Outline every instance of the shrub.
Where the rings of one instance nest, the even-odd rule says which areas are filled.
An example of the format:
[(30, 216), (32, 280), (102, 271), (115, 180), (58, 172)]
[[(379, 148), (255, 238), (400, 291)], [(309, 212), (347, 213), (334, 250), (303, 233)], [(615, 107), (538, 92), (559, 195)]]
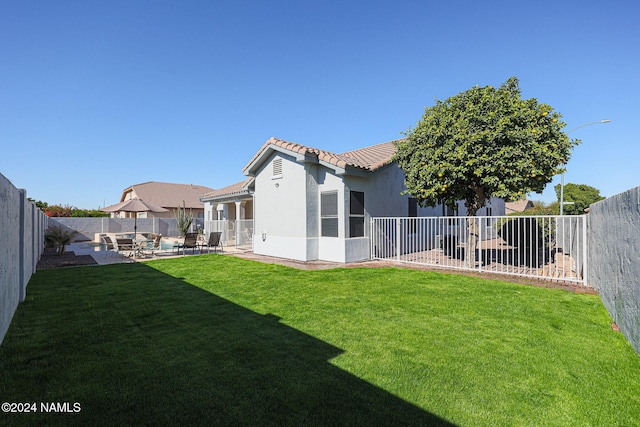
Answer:
[(66, 229), (61, 226), (49, 226), (45, 232), (44, 236), (47, 247), (55, 247), (57, 251), (60, 256), (65, 252), (65, 246), (71, 242), (76, 235), (80, 234), (79, 231), (68, 229)]

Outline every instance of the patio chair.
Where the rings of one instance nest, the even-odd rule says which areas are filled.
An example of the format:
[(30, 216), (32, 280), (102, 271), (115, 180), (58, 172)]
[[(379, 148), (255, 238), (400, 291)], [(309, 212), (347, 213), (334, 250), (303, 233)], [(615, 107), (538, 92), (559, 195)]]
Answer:
[(109, 256), (110, 253), (114, 254), (114, 256), (117, 255), (117, 248), (116, 246), (109, 236), (102, 236), (101, 239), (101, 243), (105, 245), (106, 250), (106, 254), (105, 257)]
[(129, 238), (116, 238), (116, 251), (124, 256), (128, 256), (130, 257), (134, 255), (137, 249), (136, 245), (134, 244), (133, 239)]
[(152, 235), (153, 240), (154, 241), (149, 243), (145, 246), (142, 246), (140, 249), (141, 254), (145, 255), (149, 252), (151, 256), (155, 256), (155, 251), (161, 250), (161, 244), (162, 234), (158, 234), (156, 235)]
[(184, 242), (177, 246), (177, 251), (179, 255), (180, 250), (181, 248), (185, 256), (185, 249), (191, 248), (193, 253), (195, 253), (195, 249), (201, 250), (198, 243), (198, 233), (186, 233), (185, 237)]
[(209, 253), (210, 249), (210, 247), (214, 247), (217, 252), (217, 247), (220, 247), (222, 251), (222, 247), (221, 238), (222, 232), (218, 231), (216, 232), (212, 232), (209, 234), (209, 238), (207, 242), (202, 245), (203, 249), (206, 245), (207, 249), (207, 253)]

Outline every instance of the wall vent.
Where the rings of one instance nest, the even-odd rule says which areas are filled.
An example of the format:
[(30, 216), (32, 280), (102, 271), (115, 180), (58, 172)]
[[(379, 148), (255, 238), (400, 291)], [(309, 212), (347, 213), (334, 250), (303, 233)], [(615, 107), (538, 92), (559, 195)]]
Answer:
[(282, 176), (282, 160), (281, 158), (278, 158), (274, 159), (272, 164), (273, 170), (273, 176)]

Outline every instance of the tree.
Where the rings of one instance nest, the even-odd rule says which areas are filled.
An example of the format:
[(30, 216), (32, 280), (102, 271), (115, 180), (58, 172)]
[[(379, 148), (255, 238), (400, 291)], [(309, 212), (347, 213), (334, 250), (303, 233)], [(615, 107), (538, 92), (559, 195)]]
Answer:
[(49, 205), (44, 211), (47, 216), (52, 217), (71, 217), (73, 207), (68, 205), (67, 206), (55, 205)]
[[(434, 206), (441, 203), (454, 208), (457, 200), (464, 200), (469, 216), (474, 216), (492, 196), (519, 201), (529, 192), (541, 193), (544, 188), (569, 160), (572, 149), (580, 140), (571, 140), (561, 130), (566, 124), (560, 120), (561, 115), (548, 105), (539, 103), (536, 98), (522, 99), (518, 78), (511, 77), (497, 89), (491, 86), (473, 88), (426, 108), (422, 119), (413, 130), (409, 130), (405, 139), (398, 142), (394, 159), (405, 174), (405, 193), (416, 198), (422, 206)], [(477, 221), (470, 220), (466, 259), (475, 265), (475, 249), (477, 245)]]
[(74, 208), (71, 212), (71, 217), (109, 217), (111, 213), (101, 211), (99, 210), (92, 209), (86, 210), (88, 209), (82, 209)]
[(28, 200), (34, 202), (37, 208), (43, 211), (48, 217), (107, 217), (111, 214), (98, 210), (90, 209), (91, 210), (77, 208), (69, 205), (64, 206), (60, 205), (50, 205), (46, 202), (41, 201), (37, 201), (29, 197)]
[[(605, 197), (601, 196), (599, 190), (591, 186), (583, 184), (573, 184), (569, 183), (564, 186), (564, 202), (570, 202), (570, 204), (565, 204), (564, 211), (565, 215), (579, 215), (585, 213), (585, 209), (594, 203), (605, 199)], [(560, 201), (561, 185), (559, 184), (554, 187), (558, 200), (558, 204)]]
[(37, 208), (38, 208), (43, 211), (45, 211), (48, 207), (48, 203), (40, 201), (37, 201), (31, 198), (28, 198), (28, 200), (34, 202)]

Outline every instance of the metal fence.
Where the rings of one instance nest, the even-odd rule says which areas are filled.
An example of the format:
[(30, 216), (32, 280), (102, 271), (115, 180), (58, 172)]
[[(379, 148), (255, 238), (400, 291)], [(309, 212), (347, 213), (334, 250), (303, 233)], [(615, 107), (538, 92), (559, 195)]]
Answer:
[(370, 240), (371, 258), (447, 268), (489, 272), (587, 284), (587, 260), (586, 216), (577, 216), (430, 217), (386, 218), (372, 218), (370, 224)]
[(221, 232), (221, 241), (224, 246), (234, 246), (240, 248), (252, 249), (253, 225), (253, 219), (248, 220), (225, 220), (205, 221), (205, 232), (207, 235), (211, 232)]

